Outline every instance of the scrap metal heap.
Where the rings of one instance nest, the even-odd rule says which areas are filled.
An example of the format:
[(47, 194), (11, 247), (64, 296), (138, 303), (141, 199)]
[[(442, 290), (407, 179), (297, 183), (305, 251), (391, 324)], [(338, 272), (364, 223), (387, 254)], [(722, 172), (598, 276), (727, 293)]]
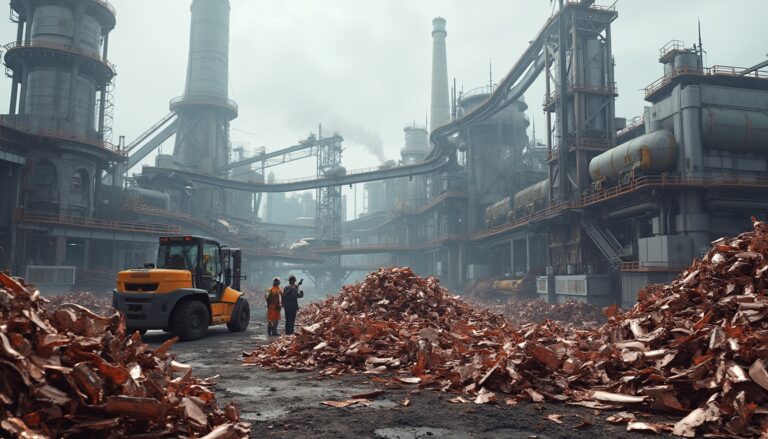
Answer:
[[(435, 278), (420, 279), (408, 268), (379, 269), (359, 284), (344, 287), (340, 294), (304, 311), (304, 326), (295, 337), (278, 340), (247, 355), (244, 362), (282, 370), (316, 370), (323, 376), (359, 372), (379, 376), (373, 380), (382, 384), (397, 382), (466, 394), (477, 403), (495, 402), (499, 393), (505, 395), (507, 405), (515, 405), (519, 400), (558, 401), (595, 409), (628, 409), (680, 416), (678, 423), (635, 422), (632, 416), (614, 416), (612, 422), (628, 422), (628, 430), (667, 432), (690, 438), (699, 433), (758, 437), (768, 429), (763, 406), (768, 399), (768, 373), (764, 362), (768, 361), (768, 225), (754, 220), (754, 231), (716, 241), (710, 251), (671, 283), (647, 287), (640, 292), (638, 304), (624, 313), (615, 306), (607, 309), (608, 323), (595, 330), (578, 330), (551, 322), (516, 327), (503, 316), (475, 308), (448, 294)], [(467, 402), (462, 396), (450, 401)]]
[(250, 429), (249, 424), (240, 422), (237, 410), (232, 404), (220, 409), (210, 388), (214, 383), (212, 379), (201, 380), (193, 376), (190, 367), (175, 362), (168, 352), (176, 339), (169, 340), (154, 350), (142, 342), (140, 334), (126, 335), (124, 319), (117, 313), (104, 317), (76, 304), (65, 304), (59, 307), (50, 306), (36, 290), (0, 273), (0, 408), (0, 435), (32, 438), (55, 437), (122, 437), (139, 434), (149, 437), (201, 437), (223, 439), (247, 438)]

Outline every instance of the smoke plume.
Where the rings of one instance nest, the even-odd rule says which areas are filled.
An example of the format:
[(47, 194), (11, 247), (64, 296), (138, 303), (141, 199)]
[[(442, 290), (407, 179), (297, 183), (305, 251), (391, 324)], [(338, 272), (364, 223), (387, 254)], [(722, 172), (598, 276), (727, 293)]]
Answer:
[(381, 136), (377, 133), (370, 130), (360, 125), (339, 119), (332, 119), (328, 127), (324, 127), (323, 131), (329, 133), (334, 132), (338, 132), (347, 142), (365, 147), (369, 153), (373, 155), (383, 164), (386, 160), (383, 142)]

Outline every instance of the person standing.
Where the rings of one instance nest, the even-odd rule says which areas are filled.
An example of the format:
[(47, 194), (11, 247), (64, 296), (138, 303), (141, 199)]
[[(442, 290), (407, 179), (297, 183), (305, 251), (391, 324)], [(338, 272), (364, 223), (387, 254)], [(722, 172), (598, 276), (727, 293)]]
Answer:
[(277, 336), (278, 334), (277, 330), (280, 318), (282, 303), (282, 296), (280, 286), (280, 279), (276, 277), (273, 280), (273, 285), (270, 289), (266, 290), (265, 297), (267, 305), (268, 335), (272, 335)]
[(289, 278), (289, 285), (284, 288), (282, 297), (285, 310), (285, 334), (289, 335), (294, 333), (295, 322), (298, 310), (299, 310), (298, 299), (304, 297), (304, 292), (299, 289), (301, 282), (297, 286), (295, 276), (291, 275)]

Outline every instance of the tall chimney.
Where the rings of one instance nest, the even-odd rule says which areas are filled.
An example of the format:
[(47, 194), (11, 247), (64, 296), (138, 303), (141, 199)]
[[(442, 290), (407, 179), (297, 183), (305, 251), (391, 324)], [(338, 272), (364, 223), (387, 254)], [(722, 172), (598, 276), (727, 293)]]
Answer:
[(229, 47), (230, 0), (193, 0), (191, 8), (191, 22), (187, 77), (184, 95), (171, 101), (171, 110), (178, 114), (178, 124), (174, 154), (174, 159), (185, 167), (209, 174), (214, 174), (216, 169), (227, 164), (229, 144), (229, 122), (237, 116), (237, 105), (228, 98), (228, 69)]
[(446, 31), (446, 20), (441, 17), (433, 18), (433, 32), (432, 30), (433, 44), (432, 75), (431, 106), (430, 121), (430, 132), (450, 122), (449, 86), (447, 68), (446, 43), (447, 32)]

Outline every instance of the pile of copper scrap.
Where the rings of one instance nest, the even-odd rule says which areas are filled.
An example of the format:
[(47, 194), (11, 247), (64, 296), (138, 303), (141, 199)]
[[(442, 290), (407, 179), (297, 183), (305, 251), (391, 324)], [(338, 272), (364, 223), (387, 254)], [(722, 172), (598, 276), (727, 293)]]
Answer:
[(65, 294), (52, 296), (44, 296), (44, 300), (48, 303), (46, 308), (59, 308), (68, 303), (78, 304), (92, 311), (97, 314), (104, 315), (112, 311), (112, 299), (111, 295), (103, 294), (98, 295), (90, 292), (80, 291)]
[(490, 307), (493, 311), (501, 313), (512, 322), (521, 325), (543, 322), (549, 320), (571, 325), (582, 328), (598, 327), (607, 321), (605, 313), (599, 308), (586, 303), (571, 301), (559, 304), (550, 304), (544, 301), (536, 299), (521, 299), (511, 298), (505, 305)]
[(322, 374), (361, 373), (382, 375), (377, 380), (390, 380), (469, 395), (456, 401), (494, 402), (501, 393), (509, 406), (522, 399), (558, 401), (591, 408), (659, 412), (681, 418), (678, 423), (629, 423), (628, 428), (663, 432), (689, 437), (699, 434), (757, 437), (768, 432), (768, 225), (755, 221), (754, 230), (731, 239), (717, 240), (708, 254), (667, 285), (651, 286), (640, 292), (637, 305), (629, 311), (607, 310), (608, 322), (598, 329), (582, 330), (550, 321), (518, 327), (499, 315), (486, 310), (478, 310), (447, 294), (434, 278), (420, 279), (408, 269), (383, 269), (369, 275), (361, 284), (344, 287), (340, 295), (307, 309), (303, 327), (295, 337), (284, 338), (246, 355), (245, 362), (281, 370), (316, 370)]
[(39, 292), (4, 274), (0, 274), (0, 436), (33, 438), (66, 437), (203, 437), (210, 439), (248, 437), (250, 425), (240, 422), (238, 412), (232, 404), (220, 409), (210, 388), (215, 384), (212, 379), (201, 380), (194, 377), (189, 367), (175, 362), (168, 352), (175, 340), (171, 339), (155, 350), (143, 343), (138, 332), (127, 338), (123, 318), (117, 312), (105, 318), (75, 303), (54, 307), (42, 301)]

